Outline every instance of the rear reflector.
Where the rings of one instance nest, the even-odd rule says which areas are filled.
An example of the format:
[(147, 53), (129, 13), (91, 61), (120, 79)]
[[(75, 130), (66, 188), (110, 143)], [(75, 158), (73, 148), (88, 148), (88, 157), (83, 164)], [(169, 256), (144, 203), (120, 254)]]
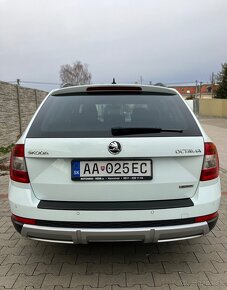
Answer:
[(12, 149), (10, 163), (10, 176), (11, 180), (22, 183), (30, 183), (29, 178), (25, 161), (24, 150), (24, 144), (16, 144), (14, 148)]
[(213, 143), (209, 142), (207, 142), (206, 144), (205, 142), (204, 154), (204, 158), (203, 167), (201, 173), (200, 181), (206, 181), (214, 179), (218, 177), (219, 175), (219, 164), (218, 153), (216, 147)]
[(217, 216), (218, 218), (218, 212), (215, 212), (215, 213), (203, 216), (197, 217), (195, 218), (195, 222), (197, 223), (207, 221), (209, 221), (216, 218)]
[(36, 224), (36, 220), (34, 219), (26, 218), (17, 216), (12, 214), (12, 217), (11, 215), (12, 220), (25, 224), (29, 224), (34, 225)]

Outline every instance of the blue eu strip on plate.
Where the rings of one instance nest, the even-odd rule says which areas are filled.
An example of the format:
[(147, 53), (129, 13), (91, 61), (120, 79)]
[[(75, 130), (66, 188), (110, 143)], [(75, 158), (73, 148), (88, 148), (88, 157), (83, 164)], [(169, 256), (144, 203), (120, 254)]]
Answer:
[(75, 161), (73, 162), (72, 163), (72, 177), (80, 177), (80, 161)]

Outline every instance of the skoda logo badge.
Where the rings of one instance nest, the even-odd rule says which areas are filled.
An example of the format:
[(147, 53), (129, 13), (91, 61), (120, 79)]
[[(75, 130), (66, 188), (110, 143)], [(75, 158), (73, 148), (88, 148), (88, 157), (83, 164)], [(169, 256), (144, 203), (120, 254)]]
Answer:
[(109, 145), (108, 147), (108, 151), (113, 154), (117, 154), (121, 152), (121, 145), (120, 143), (116, 141), (112, 141)]

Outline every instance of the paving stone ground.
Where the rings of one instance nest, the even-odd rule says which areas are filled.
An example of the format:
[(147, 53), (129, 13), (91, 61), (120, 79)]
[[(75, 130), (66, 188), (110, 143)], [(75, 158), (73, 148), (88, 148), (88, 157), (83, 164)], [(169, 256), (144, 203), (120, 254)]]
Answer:
[[(7, 198), (7, 190), (8, 176), (0, 176), (0, 290), (6, 289), (29, 290), (39, 289), (54, 290), (70, 289), (85, 290), (103, 289), (108, 290), (122, 290), (126, 289), (141, 290), (155, 289), (162, 290), (179, 290), (183, 289), (194, 290), (220, 290), (227, 289), (227, 194), (223, 193), (220, 211), (220, 217), (216, 226), (207, 236), (190, 240), (178, 242), (154, 244), (130, 243), (103, 243), (84, 245), (75, 245), (53, 244), (29, 240), (21, 237), (14, 229), (10, 220), (10, 213)], [(211, 135), (216, 128), (227, 130), (225, 126), (219, 127), (217, 123), (209, 124), (210, 120), (202, 120), (205, 130)], [(221, 175), (223, 192), (227, 192), (227, 173), (225, 173), (226, 164), (222, 161), (222, 170)], [(218, 146), (223, 146), (214, 140)]]

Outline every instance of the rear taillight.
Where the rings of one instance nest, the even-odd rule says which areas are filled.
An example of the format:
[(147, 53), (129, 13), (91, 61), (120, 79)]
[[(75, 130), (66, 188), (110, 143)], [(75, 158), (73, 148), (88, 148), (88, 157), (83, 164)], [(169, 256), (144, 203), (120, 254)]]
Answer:
[(201, 173), (200, 181), (206, 181), (214, 179), (218, 177), (219, 175), (219, 162), (218, 155), (216, 147), (213, 143), (209, 142), (205, 143), (204, 153), (204, 157), (203, 166)]
[(29, 178), (25, 161), (24, 150), (24, 145), (22, 144), (16, 144), (11, 153), (10, 166), (10, 176), (11, 180), (18, 182), (25, 183), (30, 183)]

